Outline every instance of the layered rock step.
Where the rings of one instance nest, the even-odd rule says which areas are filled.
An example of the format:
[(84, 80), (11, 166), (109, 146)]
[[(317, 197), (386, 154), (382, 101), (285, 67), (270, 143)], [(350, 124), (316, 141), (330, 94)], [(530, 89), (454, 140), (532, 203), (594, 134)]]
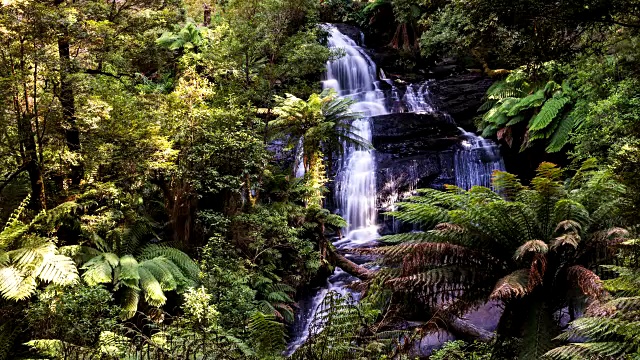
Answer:
[(392, 210), (395, 203), (405, 197), (418, 188), (441, 188), (446, 184), (455, 184), (454, 161), (455, 151), (460, 148), (460, 144), (463, 139), (463, 134), (457, 126), (451, 122), (449, 117), (441, 113), (397, 113), (372, 117), (372, 141), (376, 151), (376, 168), (377, 204), (379, 216), (380, 234), (388, 234), (398, 230), (392, 219), (386, 217), (383, 213)]

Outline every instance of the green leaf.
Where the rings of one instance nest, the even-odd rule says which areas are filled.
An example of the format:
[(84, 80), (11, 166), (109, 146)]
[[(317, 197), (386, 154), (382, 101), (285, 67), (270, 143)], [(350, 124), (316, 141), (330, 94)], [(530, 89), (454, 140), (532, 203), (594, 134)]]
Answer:
[(558, 98), (552, 98), (546, 101), (540, 110), (540, 112), (530, 121), (529, 128), (530, 131), (535, 131), (544, 129), (548, 127), (556, 118), (562, 108), (570, 101), (570, 97), (560, 97)]

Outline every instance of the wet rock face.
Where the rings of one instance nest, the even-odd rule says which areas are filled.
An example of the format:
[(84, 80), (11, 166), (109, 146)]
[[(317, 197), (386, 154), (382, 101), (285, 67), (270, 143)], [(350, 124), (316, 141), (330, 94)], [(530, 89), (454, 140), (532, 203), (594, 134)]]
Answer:
[[(437, 113), (432, 114), (399, 113), (379, 116), (372, 118), (372, 136), (373, 144), (376, 150), (376, 171), (377, 205), (379, 214), (391, 210), (394, 203), (399, 200), (410, 195), (412, 191), (418, 188), (441, 188), (446, 184), (455, 184), (454, 170), (454, 151), (460, 140), (460, 132), (456, 125), (449, 122), (446, 116)], [(400, 225), (394, 222), (390, 217), (379, 215), (380, 234), (388, 234), (398, 231)]]
[(477, 110), (483, 104), (486, 91), (491, 85), (493, 81), (487, 77), (480, 74), (462, 74), (448, 77), (444, 79), (434, 81), (430, 87), (436, 106), (440, 109), (445, 109), (454, 119), (457, 124), (468, 131), (475, 131), (476, 127), (473, 121), (474, 117), (478, 115)]
[(448, 149), (454, 144), (458, 142), (460, 132), (456, 125), (450, 122), (445, 115), (437, 113), (433, 114), (407, 113), (398, 113), (379, 116), (372, 118), (372, 130), (373, 144), (378, 154), (387, 154), (393, 159), (404, 158)]
[(356, 26), (343, 23), (335, 23), (333, 24), (341, 33), (346, 35), (353, 40), (360, 46), (363, 46), (364, 35), (360, 29)]

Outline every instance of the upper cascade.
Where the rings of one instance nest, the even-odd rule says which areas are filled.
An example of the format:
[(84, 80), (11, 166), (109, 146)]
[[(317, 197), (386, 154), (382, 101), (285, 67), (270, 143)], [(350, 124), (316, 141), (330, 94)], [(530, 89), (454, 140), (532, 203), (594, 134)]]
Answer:
[[(384, 105), (384, 94), (378, 87), (376, 75), (377, 70), (374, 62), (355, 41), (343, 34), (334, 25), (325, 25), (329, 34), (328, 43), (329, 49), (340, 49), (345, 54), (338, 59), (328, 62), (323, 88), (334, 88), (340, 96), (347, 96), (357, 101), (352, 106), (352, 110), (362, 114), (362, 118), (355, 120), (352, 124), (354, 134), (371, 143), (372, 137), (370, 117), (386, 114), (387, 110)], [(336, 186), (336, 200), (341, 213), (347, 222), (349, 232), (346, 243), (371, 241), (377, 234), (376, 224), (377, 220), (376, 201), (375, 156), (373, 150), (357, 146), (349, 146), (345, 152), (341, 169)]]

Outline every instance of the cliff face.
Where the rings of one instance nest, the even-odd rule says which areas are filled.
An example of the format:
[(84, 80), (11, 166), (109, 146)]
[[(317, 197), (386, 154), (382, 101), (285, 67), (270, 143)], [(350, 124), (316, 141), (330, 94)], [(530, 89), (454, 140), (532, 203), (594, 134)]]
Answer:
[[(380, 214), (391, 210), (394, 203), (418, 188), (431, 187), (440, 188), (445, 184), (455, 183), (454, 170), (454, 152), (460, 141), (460, 130), (450, 120), (447, 116), (437, 113), (432, 114), (396, 113), (372, 118), (372, 139), (376, 152), (376, 178), (378, 210)], [(390, 219), (381, 214), (378, 222), (381, 226), (380, 233), (385, 234), (395, 231), (394, 224)]]

